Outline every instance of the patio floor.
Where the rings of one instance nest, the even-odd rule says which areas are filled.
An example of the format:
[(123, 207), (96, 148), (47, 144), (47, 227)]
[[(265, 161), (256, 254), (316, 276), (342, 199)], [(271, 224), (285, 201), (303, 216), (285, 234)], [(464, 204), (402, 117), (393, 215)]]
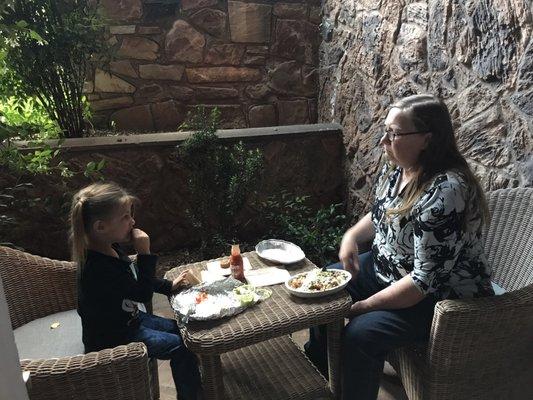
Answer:
[[(380, 389), (378, 396), (378, 400), (408, 400), (400, 381), (394, 370), (386, 363), (384, 370), (383, 378), (381, 382)], [(169, 361), (158, 361), (159, 370), (160, 392), (160, 400), (176, 400), (176, 393), (169, 365)], [(173, 314), (171, 310), (166, 297), (159, 294), (154, 294), (153, 302), (154, 312), (157, 315), (169, 318), (173, 318)], [(307, 339), (307, 330), (294, 333), (293, 338), (296, 343), (302, 347)]]

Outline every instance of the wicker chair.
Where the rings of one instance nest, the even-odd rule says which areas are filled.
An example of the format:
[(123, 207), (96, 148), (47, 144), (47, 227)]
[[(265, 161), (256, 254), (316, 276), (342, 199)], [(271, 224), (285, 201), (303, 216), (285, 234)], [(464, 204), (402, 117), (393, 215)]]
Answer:
[[(157, 371), (157, 363), (149, 360), (144, 343), (133, 343), (92, 353), (47, 359), (21, 359), (21, 368), (30, 372), (29, 396), (31, 400), (85, 399), (142, 400), (159, 398), (159, 387)], [(75, 309), (77, 301), (76, 286), (76, 268), (74, 263), (48, 259), (0, 246), (0, 275), (2, 279), (13, 330), (33, 321), (54, 314)]]
[(403, 348), (391, 353), (389, 360), (401, 377), (409, 399), (455, 400), (533, 399), (533, 188), (495, 190), (487, 195), (491, 214), (491, 221), (485, 236), (485, 249), (493, 270), (493, 280), (508, 292), (502, 295), (487, 298), (441, 301), (436, 306), (429, 342), (426, 346)]

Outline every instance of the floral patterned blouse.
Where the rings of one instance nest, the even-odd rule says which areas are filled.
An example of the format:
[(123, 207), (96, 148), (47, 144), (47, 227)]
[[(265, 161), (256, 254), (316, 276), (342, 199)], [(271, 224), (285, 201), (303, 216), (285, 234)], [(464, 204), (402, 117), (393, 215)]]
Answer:
[(433, 181), (426, 189), (409, 213), (401, 217), (395, 216), (391, 218), (385, 215), (385, 209), (397, 207), (402, 199), (402, 193), (398, 193), (402, 169), (398, 167), (387, 175), (385, 166), (377, 181), (375, 202), (372, 211), (372, 219), (376, 233), (373, 243), (374, 266), (377, 277), (386, 285), (391, 284), (409, 273), (417, 288), (423, 293), (433, 296), (436, 300), (485, 296), (494, 294), (490, 280), (491, 271), (487, 263), (481, 240), (481, 214), (472, 206), (472, 215), (467, 215), (467, 202), (474, 201), (475, 192), (466, 183), (458, 173), (450, 171), (436, 176)]

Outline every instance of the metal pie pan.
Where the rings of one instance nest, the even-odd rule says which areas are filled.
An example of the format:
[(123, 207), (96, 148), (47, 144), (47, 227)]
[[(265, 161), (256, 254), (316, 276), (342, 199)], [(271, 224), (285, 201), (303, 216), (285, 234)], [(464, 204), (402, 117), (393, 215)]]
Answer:
[(305, 255), (301, 248), (293, 243), (278, 239), (267, 239), (269, 240), (264, 240), (258, 243), (255, 248), (256, 252), (261, 258), (274, 262), (284, 264), (290, 264), (298, 262), (304, 259)]

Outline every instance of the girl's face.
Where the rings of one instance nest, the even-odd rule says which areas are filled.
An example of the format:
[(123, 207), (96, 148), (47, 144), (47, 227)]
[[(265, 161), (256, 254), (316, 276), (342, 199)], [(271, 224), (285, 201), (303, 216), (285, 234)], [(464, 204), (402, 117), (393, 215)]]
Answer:
[(118, 206), (117, 207), (111, 217), (105, 220), (97, 221), (95, 230), (101, 240), (110, 243), (123, 243), (131, 240), (131, 232), (135, 224), (135, 221), (133, 217), (133, 205), (129, 200)]
[(390, 161), (404, 169), (408, 169), (417, 166), (419, 157), (421, 152), (427, 145), (430, 133), (417, 130), (412, 121), (407, 114), (398, 108), (392, 108), (389, 112), (385, 121), (385, 126), (384, 133), (380, 141), (380, 145), (382, 146)]

